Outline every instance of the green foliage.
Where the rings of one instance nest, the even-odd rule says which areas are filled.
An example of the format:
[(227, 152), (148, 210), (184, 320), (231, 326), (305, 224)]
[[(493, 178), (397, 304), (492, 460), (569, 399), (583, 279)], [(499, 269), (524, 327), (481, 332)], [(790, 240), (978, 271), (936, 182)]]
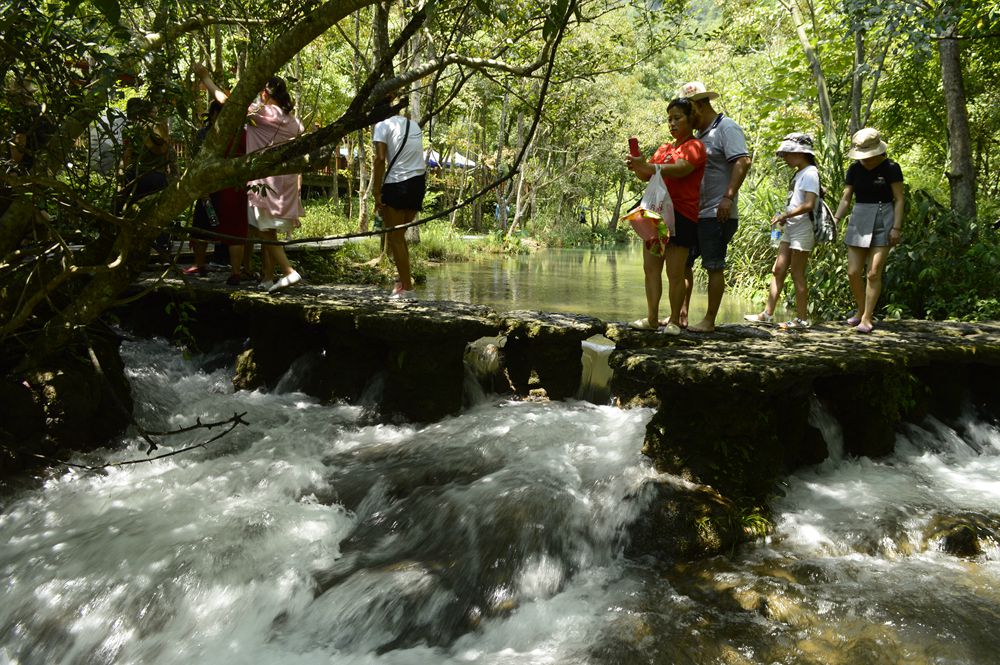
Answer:
[(335, 249), (320, 249), (306, 248), (294, 253), (292, 258), (297, 267), (308, 277), (310, 283), (317, 284), (383, 284), (390, 280), (391, 274), (381, 265), (367, 263), (359, 260), (355, 243), (349, 243), (342, 247)]
[(475, 252), (478, 246), (462, 238), (461, 234), (446, 220), (435, 220), (419, 227), (420, 231), (420, 242), (410, 246), (411, 256), (428, 261), (437, 262), (450, 261), (454, 262), (468, 260)]
[(1000, 233), (986, 222), (959, 220), (951, 211), (943, 211), (929, 198), (918, 194), (913, 195), (914, 201), (904, 229), (904, 240), (890, 255), (885, 275), (883, 295), (884, 309), (889, 315), (911, 318), (974, 320), (1000, 319)]
[(767, 508), (759, 506), (749, 506), (741, 509), (739, 518), (742, 531), (747, 538), (754, 539), (758, 539), (766, 537), (774, 532), (774, 524), (770, 517)]

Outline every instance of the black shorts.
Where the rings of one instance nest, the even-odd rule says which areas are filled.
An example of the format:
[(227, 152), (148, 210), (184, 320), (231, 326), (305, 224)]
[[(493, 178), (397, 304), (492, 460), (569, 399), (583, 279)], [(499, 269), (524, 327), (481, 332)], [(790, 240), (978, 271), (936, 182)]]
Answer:
[(426, 178), (424, 173), (401, 182), (391, 183), (385, 183), (382, 188), (381, 199), (383, 204), (398, 210), (410, 210), (421, 211), (426, 190)]
[(675, 235), (671, 237), (670, 244), (690, 249), (698, 246), (698, 223), (675, 211)]

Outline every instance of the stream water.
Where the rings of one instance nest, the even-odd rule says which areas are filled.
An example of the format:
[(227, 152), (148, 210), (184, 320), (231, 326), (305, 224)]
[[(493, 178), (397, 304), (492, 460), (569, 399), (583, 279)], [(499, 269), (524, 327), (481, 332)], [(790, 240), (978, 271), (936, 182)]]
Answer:
[[(513, 402), (478, 394), (478, 404), (458, 416), (423, 427), (378, 423), (363, 406), (323, 405), (295, 391), (293, 375), (282, 393), (232, 392), (231, 369), (210, 356), (186, 358), (162, 341), (134, 341), (124, 347), (140, 423), (153, 430), (224, 419), (245, 410), (249, 424), (202, 449), (150, 463), (91, 472), (59, 470), (37, 487), (6, 495), (0, 519), (0, 664), (425, 664), (840, 663), (996, 663), (1000, 647), (1000, 552), (993, 548), (972, 559), (955, 559), (921, 534), (938, 512), (1000, 513), (1000, 432), (971, 415), (956, 430), (931, 420), (899, 436), (897, 453), (885, 460), (841, 459), (838, 426), (816, 406), (814, 416), (834, 451), (830, 461), (790, 477), (777, 506), (777, 533), (769, 540), (708, 561), (670, 566), (624, 559), (621, 529), (644, 508), (626, 496), (654, 473), (639, 453), (649, 410), (624, 411), (582, 402), (555, 403)], [(131, 436), (124, 445), (77, 460), (92, 463), (143, 458), (146, 444)], [(158, 453), (206, 440), (215, 430), (179, 435)]]
[[(521, 309), (587, 314), (607, 321), (632, 321), (646, 314), (641, 248), (638, 243), (611, 249), (543, 249), (528, 255), (490, 257), (466, 263), (444, 263), (429, 269), (426, 284), (418, 287), (419, 297), (436, 300), (449, 300), (487, 305), (501, 311)], [(726, 293), (717, 318), (718, 323), (741, 321), (744, 314), (755, 311), (755, 307)], [(692, 316), (700, 319), (707, 305), (706, 293), (697, 284), (691, 302)], [(666, 294), (666, 275), (663, 279), (664, 291), (660, 307), (661, 319), (670, 315)]]

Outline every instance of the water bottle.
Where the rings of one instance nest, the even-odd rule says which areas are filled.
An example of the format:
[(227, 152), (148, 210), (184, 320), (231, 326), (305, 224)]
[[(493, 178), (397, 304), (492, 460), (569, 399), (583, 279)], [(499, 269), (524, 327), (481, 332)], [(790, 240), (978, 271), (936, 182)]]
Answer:
[(211, 197), (205, 197), (202, 201), (204, 209), (209, 221), (209, 225), (212, 227), (216, 227), (220, 224), (219, 218), (212, 202)]
[(771, 246), (775, 248), (779, 247), (782, 237), (782, 228), (778, 225), (773, 225), (770, 230), (770, 242)]

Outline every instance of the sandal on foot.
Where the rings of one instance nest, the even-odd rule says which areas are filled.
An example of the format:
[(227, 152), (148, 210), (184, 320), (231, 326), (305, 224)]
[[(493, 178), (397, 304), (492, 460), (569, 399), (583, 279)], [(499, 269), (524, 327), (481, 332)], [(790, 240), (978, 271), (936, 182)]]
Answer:
[(655, 330), (657, 327), (650, 324), (648, 318), (642, 318), (634, 321), (628, 324), (629, 328), (637, 330)]
[(745, 320), (752, 323), (773, 323), (774, 317), (773, 315), (770, 315), (765, 312), (762, 312), (758, 314), (749, 314), (744, 316)]
[(807, 320), (796, 317), (795, 319), (779, 324), (779, 328), (784, 329), (805, 329), (811, 327), (811, 322)]
[(855, 327), (855, 331), (859, 333), (866, 334), (871, 333), (874, 327), (873, 324), (860, 323)]
[(846, 319), (845, 323), (849, 326), (855, 327), (861, 322), (861, 318), (857, 315), (853, 315)]

